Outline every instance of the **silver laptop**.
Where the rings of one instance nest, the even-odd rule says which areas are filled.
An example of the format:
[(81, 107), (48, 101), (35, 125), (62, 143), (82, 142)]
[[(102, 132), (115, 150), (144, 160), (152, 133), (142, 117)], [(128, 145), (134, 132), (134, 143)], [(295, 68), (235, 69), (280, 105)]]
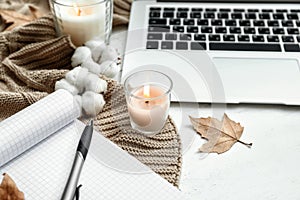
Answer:
[(300, 105), (300, 24), (300, 0), (255, 0), (251, 1), (235, 0), (228, 1), (224, 0), (212, 0), (208, 1), (194, 0), (185, 1), (173, 0), (135, 0), (132, 6), (124, 60), (121, 81), (125, 80), (127, 76), (137, 71), (148, 69), (160, 71), (170, 76), (174, 84), (172, 100), (182, 102), (229, 103), (252, 103)]

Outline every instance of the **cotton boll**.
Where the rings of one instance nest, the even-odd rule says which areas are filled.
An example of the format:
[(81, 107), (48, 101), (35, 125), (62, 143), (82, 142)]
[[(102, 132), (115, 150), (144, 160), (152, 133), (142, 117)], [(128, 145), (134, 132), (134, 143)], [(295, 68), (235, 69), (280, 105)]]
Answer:
[(72, 67), (76, 67), (81, 64), (86, 60), (89, 58), (91, 58), (91, 50), (87, 47), (81, 46), (83, 47), (80, 47), (76, 48), (76, 49), (71, 59), (71, 63)]
[(55, 83), (55, 90), (62, 89), (64, 89), (68, 91), (73, 95), (79, 94), (78, 93), (79, 91), (78, 90), (74, 85), (70, 84), (67, 80), (63, 79), (60, 80)]
[(85, 81), (85, 77), (89, 74), (88, 69), (80, 67), (77, 67), (67, 73), (66, 76), (65, 75), (67, 81), (73, 85), (78, 89), (79, 93), (82, 93), (84, 88)]
[(120, 70), (119, 65), (118, 67), (117, 63), (110, 61), (106, 61), (104, 62), (100, 65), (101, 67), (101, 73), (106, 76), (106, 77), (111, 78), (115, 77)]
[(89, 74), (86, 79), (85, 84), (85, 91), (92, 91), (96, 93), (100, 93), (108, 91), (107, 90), (107, 82), (104, 80), (100, 79), (97, 75), (90, 73)]
[(97, 75), (100, 75), (101, 71), (101, 69), (100, 65), (95, 62), (91, 59), (87, 59), (89, 60), (84, 61), (81, 66), (82, 67), (88, 69), (88, 71)]
[(84, 45), (87, 47), (92, 51), (98, 46), (102, 45), (104, 42), (105, 41), (97, 40), (89, 40), (91, 41), (87, 41)]
[(114, 61), (116, 62), (118, 59), (118, 54), (115, 48), (111, 46), (107, 46), (105, 50), (103, 52), (101, 56), (101, 58), (99, 62), (100, 64), (107, 60)]
[(82, 96), (82, 106), (84, 111), (87, 116), (94, 117), (102, 110), (105, 104), (105, 99), (104, 101), (103, 95), (95, 93), (91, 91), (86, 91)]
[(80, 116), (82, 115), (82, 97), (79, 95), (75, 95), (73, 101), (75, 102), (73, 102), (75, 107), (79, 110)]
[(95, 47), (92, 51), (92, 58), (96, 63), (100, 63), (100, 60), (105, 49), (106, 49), (106, 45), (107, 44), (104, 43), (100, 44), (101, 45)]

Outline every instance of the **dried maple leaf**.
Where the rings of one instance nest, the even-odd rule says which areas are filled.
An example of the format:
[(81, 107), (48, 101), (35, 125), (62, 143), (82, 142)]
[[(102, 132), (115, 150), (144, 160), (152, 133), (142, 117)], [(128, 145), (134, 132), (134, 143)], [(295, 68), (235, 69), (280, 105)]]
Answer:
[(24, 193), (20, 191), (19, 190), (16, 185), (14, 181), (12, 179), (8, 174), (4, 173), (3, 175), (4, 177), (0, 186), (0, 199), (3, 200), (24, 200)]
[(243, 142), (239, 140), (243, 132), (244, 128), (240, 124), (233, 121), (225, 114), (224, 114), (222, 122), (217, 119), (209, 117), (207, 118), (196, 118), (190, 117), (191, 122), (194, 128), (201, 137), (207, 139), (208, 141), (207, 143), (203, 144), (199, 150), (202, 152), (212, 153), (216, 153), (220, 154), (225, 152), (229, 150), (236, 142), (242, 143), (248, 147), (252, 147), (252, 143), (248, 144)]

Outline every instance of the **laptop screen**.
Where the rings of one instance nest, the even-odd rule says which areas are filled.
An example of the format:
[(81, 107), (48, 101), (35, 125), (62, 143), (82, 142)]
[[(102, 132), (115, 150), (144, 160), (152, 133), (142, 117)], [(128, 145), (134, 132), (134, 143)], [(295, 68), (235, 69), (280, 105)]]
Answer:
[(300, 0), (156, 0), (159, 2), (218, 2), (237, 3), (241, 2), (254, 3), (300, 3)]

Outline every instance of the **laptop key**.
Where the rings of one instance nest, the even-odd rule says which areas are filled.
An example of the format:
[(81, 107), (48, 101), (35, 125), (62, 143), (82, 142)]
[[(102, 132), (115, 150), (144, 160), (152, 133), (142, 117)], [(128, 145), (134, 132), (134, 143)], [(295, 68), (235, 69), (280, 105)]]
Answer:
[(152, 11), (149, 13), (149, 17), (154, 18), (159, 18), (160, 16), (160, 12), (158, 11)]
[(149, 19), (149, 24), (152, 25), (166, 25), (167, 23), (167, 19), (154, 18), (150, 18), (152, 19)]
[(284, 48), (286, 52), (300, 52), (300, 49), (299, 44), (284, 44)]
[(279, 26), (279, 22), (276, 20), (270, 20), (267, 22), (268, 26), (274, 27), (278, 27)]
[(195, 11), (201, 11), (199, 12), (203, 11), (203, 8), (192, 8), (192, 12)]
[(223, 40), (226, 41), (235, 41), (235, 36), (233, 35), (223, 35)]
[(245, 12), (245, 9), (233, 9), (234, 12)]
[(162, 33), (150, 33), (147, 35), (147, 39), (150, 40), (162, 40), (162, 36), (163, 37)]
[(209, 13), (204, 13), (203, 17), (206, 19), (214, 19), (215, 17), (215, 13), (211, 12), (207, 12)]
[(258, 35), (253, 35), (252, 38), (253, 42), (264, 42), (264, 36)]
[(180, 40), (191, 40), (192, 38), (191, 34), (180, 34)]
[(268, 13), (263, 13), (259, 14), (259, 19), (270, 19), (270, 14)]
[(215, 32), (218, 33), (227, 33), (227, 28), (225, 27), (215, 27)]
[(247, 34), (255, 34), (256, 32), (255, 28), (247, 27), (244, 28), (244, 33)]
[(281, 52), (281, 48), (279, 44), (274, 44), (256, 43), (210, 43), (209, 46), (210, 50), (214, 50), (233, 51), (268, 51)]
[(205, 41), (206, 39), (206, 35), (204, 34), (195, 34), (194, 36), (194, 40), (197, 41)]
[(172, 25), (180, 25), (181, 23), (181, 19), (177, 19), (171, 18), (169, 20), (169, 24)]
[(281, 19), (281, 20), (285, 19), (284, 15), (281, 13), (277, 13), (273, 14), (273, 19)]
[(245, 19), (257, 19), (256, 13), (246, 13), (245, 15)]
[(187, 32), (190, 33), (198, 33), (198, 27), (196, 26), (188, 26), (187, 28)]
[(297, 28), (298, 27), (300, 27), (300, 21), (296, 21)]
[(285, 34), (285, 30), (282, 28), (273, 28), (273, 33), (276, 34)]
[(161, 44), (161, 49), (170, 49), (168, 50), (173, 49), (173, 42), (169, 42), (163, 41)]
[(166, 7), (162, 10), (167, 11), (175, 11), (175, 8), (171, 7)]
[(165, 40), (177, 40), (177, 34), (173, 34), (167, 33), (165, 36)]
[(300, 42), (300, 36), (298, 36), (296, 37), (298, 42)]
[(241, 13), (232, 13), (231, 16), (232, 19), (242, 19), (243, 17)]
[(268, 35), (267, 38), (268, 42), (279, 42), (279, 37), (278, 36), (274, 36)]
[(287, 19), (294, 20), (295, 20), (299, 19), (298, 15), (294, 13), (292, 14), (287, 14)]
[(230, 33), (233, 34), (240, 34), (241, 32), (241, 28), (237, 27), (230, 27), (229, 30)]
[(288, 34), (292, 35), (296, 35), (294, 34), (298, 35), (299, 33), (299, 29), (297, 28), (288, 28), (287, 30)]
[(148, 41), (146, 45), (146, 48), (149, 49), (158, 49), (158, 44), (160, 44), (156, 41)]
[(281, 23), (283, 27), (294, 27), (294, 25), (293, 21), (287, 20), (283, 20)]
[(251, 26), (251, 24), (250, 20), (240, 20), (239, 23), (240, 26)]
[(231, 9), (229, 8), (220, 8), (219, 11), (222, 12), (231, 12)]
[(150, 7), (150, 11), (160, 11), (162, 9), (159, 7)]
[(291, 43), (294, 42), (294, 38), (291, 36), (282, 36), (282, 41), (287, 43)]
[(212, 19), (211, 21), (211, 25), (216, 26), (222, 26), (223, 24), (222, 20), (218, 20)]
[(194, 25), (195, 24), (195, 20), (193, 19), (184, 19), (183, 22), (184, 25)]
[(184, 26), (173, 26), (173, 32), (182, 32), (180, 33), (184, 32)]
[(197, 22), (198, 25), (202, 26), (206, 26), (210, 23), (209, 22), (208, 20), (198, 19)]
[(201, 12), (191, 12), (190, 14), (190, 18), (201, 18), (202, 14), (201, 16)]
[(164, 18), (174, 18), (174, 12), (164, 12), (163, 15)]
[(148, 31), (151, 32), (170, 32), (170, 26), (149, 26)]
[(216, 12), (218, 10), (215, 8), (206, 8), (205, 11), (208, 12)]
[(249, 9), (246, 11), (251, 12), (259, 12), (259, 9)]
[(238, 35), (238, 41), (250, 42), (250, 37), (247, 35)]
[(206, 50), (207, 49), (206, 44), (207, 43), (201, 42), (191, 42), (191, 50)]
[(188, 48), (188, 43), (186, 42), (176, 42), (176, 49), (179, 50), (187, 50)]
[(300, 13), (300, 9), (291, 9), (291, 12)]
[(212, 27), (201, 27), (201, 33), (212, 33), (213, 31)]
[(218, 15), (217, 15), (219, 19), (228, 19), (229, 18), (229, 14), (227, 13), (218, 13)]
[(226, 26), (237, 26), (236, 20), (226, 20), (225, 23)]
[(262, 12), (266, 12), (270, 13), (274, 11), (271, 9), (262, 9)]
[(261, 34), (270, 34), (270, 29), (268, 28), (258, 28), (258, 33)]
[(187, 18), (188, 17), (188, 13), (186, 12), (177, 12), (177, 18)]
[(262, 20), (255, 20), (254, 22), (253, 20), (253, 25), (255, 26), (259, 26), (257, 27), (261, 26), (265, 26), (265, 22)]
[(221, 39), (220, 35), (209, 35), (209, 41), (220, 41)]
[(281, 13), (285, 13), (289, 11), (285, 9), (284, 9), (276, 9), (276, 12)]
[(189, 8), (179, 8), (176, 10), (181, 11), (188, 12), (189, 10)]

